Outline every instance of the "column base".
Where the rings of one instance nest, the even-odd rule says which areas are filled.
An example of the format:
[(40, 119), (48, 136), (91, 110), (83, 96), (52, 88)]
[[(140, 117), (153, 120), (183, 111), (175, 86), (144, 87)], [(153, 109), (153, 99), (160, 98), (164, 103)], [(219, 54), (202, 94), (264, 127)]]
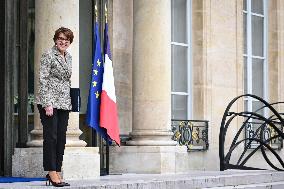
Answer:
[(158, 131), (152, 130), (154, 131), (144, 130), (146, 131), (141, 130), (143, 131), (134, 131), (130, 133), (130, 135), (132, 139), (126, 142), (127, 145), (134, 146), (176, 146), (177, 144), (177, 142), (171, 139), (173, 135), (174, 134), (170, 131)]
[(151, 174), (172, 173), (176, 173), (176, 153), (187, 150), (185, 146), (124, 146), (118, 147), (113, 145), (110, 149), (110, 173), (128, 173)]
[[(100, 162), (99, 147), (66, 147), (65, 150), (63, 160), (62, 173), (63, 177), (67, 180), (80, 179), (97, 179), (100, 175)], [(43, 152), (42, 148), (15, 148), (14, 154), (12, 158), (12, 175), (19, 177), (45, 177), (47, 172), (43, 170)]]
[(27, 142), (27, 146), (32, 147), (42, 147), (43, 145), (43, 130), (41, 129), (35, 129), (30, 132), (31, 140)]

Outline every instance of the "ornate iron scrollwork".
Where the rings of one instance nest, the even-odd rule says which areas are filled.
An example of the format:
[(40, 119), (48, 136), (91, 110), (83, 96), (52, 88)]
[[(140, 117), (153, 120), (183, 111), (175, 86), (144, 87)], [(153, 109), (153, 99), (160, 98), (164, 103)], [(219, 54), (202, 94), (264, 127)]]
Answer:
[[(284, 121), (281, 115), (284, 115), (278, 112), (273, 106), (277, 105), (284, 104), (284, 102), (279, 102), (270, 104), (261, 98), (257, 96), (249, 94), (245, 94), (237, 97), (232, 100), (227, 107), (224, 113), (221, 124), (219, 138), (219, 146), (220, 168), (221, 172), (226, 169), (250, 169), (255, 170), (263, 168), (250, 167), (245, 165), (250, 158), (259, 150), (260, 150), (266, 162), (274, 169), (280, 171), (284, 171), (284, 162), (275, 150), (283, 148), (283, 140), (284, 136), (283, 131)], [(235, 102), (244, 97), (251, 98), (260, 102), (264, 105), (254, 112), (247, 111), (239, 112), (229, 111)], [(228, 128), (230, 127), (233, 120), (240, 117), (244, 119), (243, 123), (236, 134), (233, 140), (227, 153), (226, 154), (224, 149), (226, 136)], [(230, 163), (231, 156), (233, 151), (242, 144), (244, 144), (244, 149), (240, 155), (238, 159), (236, 164)], [(268, 157), (267, 153), (268, 151), (272, 153), (278, 161), (280, 165), (275, 165)], [(268, 111), (268, 115), (271, 115), (266, 117), (259, 112), (265, 109)], [(245, 130), (245, 136), (243, 139), (241, 136), (241, 132), (242, 134)]]
[(180, 144), (178, 145), (183, 145), (187, 146), (188, 151), (201, 150), (207, 150), (209, 145), (208, 142), (208, 121), (194, 120), (172, 120), (172, 130), (174, 134), (172, 138), (172, 139), (176, 141)]

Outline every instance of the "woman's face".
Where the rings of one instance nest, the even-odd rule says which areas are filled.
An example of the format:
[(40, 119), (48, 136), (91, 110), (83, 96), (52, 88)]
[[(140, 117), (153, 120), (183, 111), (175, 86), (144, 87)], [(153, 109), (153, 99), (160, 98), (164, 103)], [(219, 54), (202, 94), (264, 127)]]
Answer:
[(57, 47), (60, 52), (65, 52), (66, 50), (70, 45), (70, 40), (68, 40), (66, 36), (62, 33), (61, 32), (56, 41), (56, 43), (55, 41)]

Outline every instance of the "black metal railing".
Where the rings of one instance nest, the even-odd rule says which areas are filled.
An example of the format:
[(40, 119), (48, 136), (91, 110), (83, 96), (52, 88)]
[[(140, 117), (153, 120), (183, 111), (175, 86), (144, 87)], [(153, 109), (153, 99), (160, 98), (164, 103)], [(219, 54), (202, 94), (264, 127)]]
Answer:
[[(220, 170), (223, 171), (227, 169), (240, 169), (255, 170), (263, 168), (251, 167), (245, 165), (251, 157), (258, 151), (260, 150), (266, 162), (274, 169), (280, 171), (284, 171), (284, 163), (279, 154), (276, 150), (283, 148), (283, 140), (284, 136), (283, 131), (284, 122), (283, 117), (283, 113), (279, 113), (274, 107), (279, 106), (284, 104), (284, 102), (278, 102), (270, 104), (261, 98), (255, 95), (248, 94), (242, 95), (235, 98), (231, 101), (224, 112), (220, 128), (219, 141), (219, 150), (220, 166)], [(249, 111), (235, 112), (230, 109), (238, 100), (244, 98), (250, 98), (263, 104), (260, 108), (253, 112)], [(226, 154), (224, 149), (226, 140), (226, 135), (228, 130), (232, 125), (237, 126), (231, 122), (238, 118), (243, 118), (244, 121), (237, 132)], [(244, 144), (243, 152), (235, 154), (239, 154), (236, 163), (231, 163), (231, 157), (233, 152), (237, 149), (240, 150), (239, 146)], [(278, 161), (277, 165), (269, 159), (272, 157), (267, 155), (267, 152), (271, 152), (271, 153)], [(265, 115), (261, 112), (266, 112), (264, 111), (268, 112)]]
[[(246, 122), (248, 123), (243, 123), (245, 126), (245, 138), (247, 138), (251, 139), (251, 143), (250, 140), (245, 140), (245, 146), (249, 149), (254, 149), (258, 147), (260, 143), (252, 139), (256, 138), (260, 140), (263, 139), (264, 141), (268, 141), (267, 143), (271, 148), (279, 150), (283, 148), (283, 141), (281, 137), (274, 137), (277, 135), (277, 131), (271, 126), (268, 124), (264, 124), (260, 122)], [(275, 126), (282, 132), (283, 132), (283, 128), (281, 124), (275, 123)], [(269, 138), (274, 138), (271, 140), (269, 140)]]
[(174, 134), (172, 138), (173, 140), (177, 141), (179, 145), (182, 145), (187, 146), (188, 151), (199, 151), (208, 150), (209, 146), (208, 139), (208, 121), (204, 120), (172, 120), (172, 131)]

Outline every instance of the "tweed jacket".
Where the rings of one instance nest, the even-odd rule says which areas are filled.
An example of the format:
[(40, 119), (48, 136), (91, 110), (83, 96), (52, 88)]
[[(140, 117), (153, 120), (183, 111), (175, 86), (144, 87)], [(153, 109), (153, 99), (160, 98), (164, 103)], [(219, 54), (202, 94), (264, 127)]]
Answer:
[(71, 80), (70, 80), (72, 72), (72, 58), (70, 54), (66, 51), (65, 57), (66, 61), (64, 61), (64, 57), (61, 55), (56, 46), (53, 46), (52, 48), (44, 52), (40, 60), (40, 65), (38, 85), (38, 92), (35, 101), (36, 104), (41, 104), (43, 108), (51, 105), (54, 108), (67, 110), (71, 110), (72, 107), (70, 94)]

